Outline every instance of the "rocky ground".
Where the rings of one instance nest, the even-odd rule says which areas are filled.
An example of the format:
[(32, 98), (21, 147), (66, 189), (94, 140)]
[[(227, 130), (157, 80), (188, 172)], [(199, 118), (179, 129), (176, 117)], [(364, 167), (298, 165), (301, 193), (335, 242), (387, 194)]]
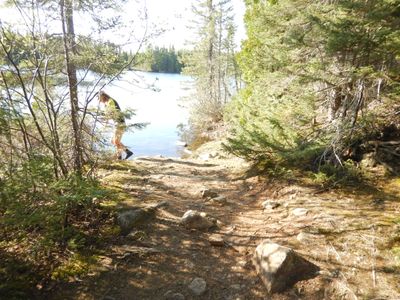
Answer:
[[(60, 286), (46, 297), (52, 299), (291, 299), (400, 299), (400, 261), (396, 260), (396, 248), (400, 240), (399, 215), (400, 210), (399, 181), (392, 181), (377, 194), (367, 189), (327, 190), (297, 182), (281, 182), (245, 176), (243, 171), (247, 166), (239, 159), (218, 159), (214, 153), (188, 160), (157, 157), (140, 158), (125, 162), (100, 174), (103, 183), (118, 190), (126, 196), (120, 204), (119, 222), (122, 227), (122, 233), (100, 258), (101, 267), (99, 271)], [(263, 282), (256, 273), (252, 260), (256, 248), (264, 239), (293, 249), (301, 256), (319, 267), (320, 271), (312, 278), (299, 282), (284, 292), (269, 296)], [(200, 229), (192, 229), (203, 221), (182, 222), (182, 216), (204, 211), (208, 217)]]

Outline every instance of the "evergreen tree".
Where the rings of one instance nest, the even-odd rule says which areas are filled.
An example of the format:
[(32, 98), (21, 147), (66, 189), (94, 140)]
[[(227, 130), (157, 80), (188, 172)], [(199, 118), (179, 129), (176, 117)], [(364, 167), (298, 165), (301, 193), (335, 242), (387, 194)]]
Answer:
[(300, 162), (318, 155), (320, 159), (340, 164), (345, 150), (356, 140), (374, 135), (382, 124), (388, 123), (387, 115), (396, 116), (399, 91), (399, 44), (400, 38), (399, 5), (392, 1), (349, 1), (345, 0), (322, 2), (302, 0), (291, 1), (287, 0), (271, 1), (246, 1), (247, 10), (245, 18), (248, 37), (239, 56), (239, 62), (242, 69), (246, 86), (230, 108), (230, 119), (234, 134), (228, 147), (232, 152), (250, 159)]
[(194, 43), (194, 49), (183, 56), (184, 68), (184, 72), (194, 78), (195, 93), (193, 97), (191, 122), (194, 128), (201, 130), (211, 127), (222, 120), (223, 110), (232, 92), (231, 80), (234, 76), (234, 71), (232, 67), (234, 64), (232, 54), (234, 50), (233, 38), (234, 34), (233, 17), (233, 11), (230, 0), (199, 0), (196, 4), (192, 6), (192, 10), (196, 18), (193, 25), (197, 35), (197, 39)]

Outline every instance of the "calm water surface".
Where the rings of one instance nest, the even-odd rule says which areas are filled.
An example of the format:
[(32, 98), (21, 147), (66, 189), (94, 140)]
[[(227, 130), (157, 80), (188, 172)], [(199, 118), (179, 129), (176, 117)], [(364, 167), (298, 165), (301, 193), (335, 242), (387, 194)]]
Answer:
[(183, 105), (182, 97), (190, 95), (190, 77), (176, 74), (169, 74), (138, 72), (127, 72), (122, 79), (114, 82), (104, 89), (110, 96), (117, 100), (123, 110), (127, 108), (131, 108), (136, 110), (136, 115), (127, 124), (142, 122), (150, 123), (147, 127), (141, 130), (137, 130), (126, 132), (121, 141), (134, 152), (134, 156), (150, 156), (161, 155), (171, 157), (180, 157), (182, 152), (183, 148), (179, 143), (179, 139), (177, 126), (182, 123), (186, 125), (188, 118), (188, 111)]

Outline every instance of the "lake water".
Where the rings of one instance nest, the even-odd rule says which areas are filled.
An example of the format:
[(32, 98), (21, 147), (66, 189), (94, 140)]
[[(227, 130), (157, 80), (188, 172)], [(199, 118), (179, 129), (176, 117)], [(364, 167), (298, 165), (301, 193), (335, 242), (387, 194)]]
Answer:
[(140, 130), (128, 131), (123, 135), (122, 143), (128, 147), (134, 152), (134, 156), (152, 156), (159, 155), (171, 157), (181, 157), (183, 146), (179, 144), (179, 138), (177, 126), (180, 124), (186, 124), (188, 119), (188, 109), (182, 106), (182, 98), (190, 94), (190, 77), (177, 74), (151, 73), (129, 71), (119, 80), (115, 81), (103, 89), (120, 104), (122, 110), (129, 108), (136, 109), (136, 114), (127, 124), (143, 122), (150, 124), (145, 128)]

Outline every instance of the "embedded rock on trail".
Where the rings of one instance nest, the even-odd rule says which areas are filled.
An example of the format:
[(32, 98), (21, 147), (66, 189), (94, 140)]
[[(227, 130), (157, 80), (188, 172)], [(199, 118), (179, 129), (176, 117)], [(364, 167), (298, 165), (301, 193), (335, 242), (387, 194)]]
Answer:
[(265, 241), (257, 246), (253, 259), (253, 263), (267, 290), (270, 294), (283, 291), (290, 287), (298, 281), (312, 278), (316, 276), (319, 269), (319, 267), (301, 257), (291, 249), (269, 241)]
[(168, 206), (168, 201), (161, 201), (163, 202), (155, 203), (151, 204), (146, 207), (139, 207), (123, 211), (118, 214), (117, 219), (117, 223), (120, 227), (122, 235), (126, 235), (130, 233), (132, 229), (150, 220), (155, 214), (156, 209)]
[(196, 296), (200, 296), (205, 293), (206, 289), (206, 282), (204, 279), (200, 278), (196, 278), (190, 283), (189, 288)]
[(193, 210), (187, 210), (181, 219), (181, 224), (187, 228), (190, 229), (197, 229), (201, 230), (208, 229), (217, 225), (217, 221), (215, 218), (208, 216), (206, 213)]
[(225, 242), (221, 235), (215, 234), (214, 234), (208, 237), (208, 239), (209, 243), (213, 246), (216, 246), (221, 247), (225, 245)]
[(218, 193), (216, 191), (209, 189), (202, 189), (200, 192), (200, 193), (203, 199), (204, 198), (214, 198), (218, 197)]
[(303, 216), (307, 215), (309, 211), (307, 210), (309, 209), (303, 208), (296, 208), (291, 211), (291, 215), (296, 216)]
[(218, 196), (218, 197), (210, 199), (210, 200), (206, 202), (206, 205), (210, 205), (223, 206), (227, 204), (228, 203), (227, 199), (223, 196)]
[(167, 300), (185, 300), (185, 296), (183, 294), (179, 293), (174, 293), (174, 292), (170, 290), (168, 291), (164, 294), (164, 299)]
[(262, 207), (267, 210), (272, 210), (280, 206), (280, 203), (279, 203), (275, 201), (269, 200), (267, 200), (262, 203)]

